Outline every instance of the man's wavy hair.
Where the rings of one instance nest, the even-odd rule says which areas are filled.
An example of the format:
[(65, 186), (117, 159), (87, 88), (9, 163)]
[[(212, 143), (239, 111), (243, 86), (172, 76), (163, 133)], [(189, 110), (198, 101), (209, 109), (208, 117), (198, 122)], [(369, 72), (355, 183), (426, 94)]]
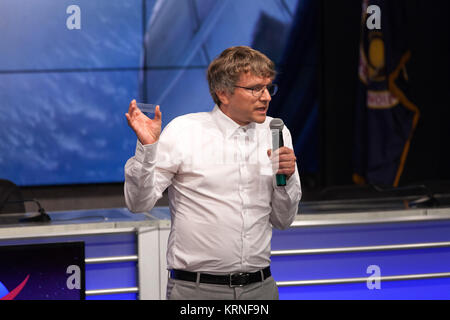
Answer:
[(216, 93), (222, 91), (227, 91), (230, 93), (234, 93), (234, 87), (239, 80), (241, 74), (250, 73), (256, 76), (274, 79), (276, 75), (275, 66), (274, 62), (262, 53), (247, 46), (235, 46), (225, 50), (215, 59), (209, 65), (207, 73), (207, 77), (210, 93), (215, 103), (220, 106), (221, 102)]

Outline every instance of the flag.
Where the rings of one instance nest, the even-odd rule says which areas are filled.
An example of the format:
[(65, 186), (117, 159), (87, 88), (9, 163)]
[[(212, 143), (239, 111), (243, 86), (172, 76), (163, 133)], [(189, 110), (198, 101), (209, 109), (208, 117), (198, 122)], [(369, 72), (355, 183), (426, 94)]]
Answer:
[(408, 47), (407, 20), (404, 14), (404, 6), (408, 4), (402, 0), (391, 1), (387, 0), (362, 0), (361, 34), (359, 50), (358, 85), (358, 90), (355, 114), (355, 127), (353, 157), (353, 181), (357, 184), (370, 184), (398, 186), (406, 162), (411, 141), (420, 116), (419, 108), (408, 98), (408, 83), (407, 64), (411, 57), (411, 52)]

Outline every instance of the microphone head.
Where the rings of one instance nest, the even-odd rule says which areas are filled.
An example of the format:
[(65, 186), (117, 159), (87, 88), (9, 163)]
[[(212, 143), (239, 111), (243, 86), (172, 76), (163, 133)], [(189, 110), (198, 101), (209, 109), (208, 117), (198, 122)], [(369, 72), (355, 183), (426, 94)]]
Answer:
[(282, 130), (284, 126), (284, 124), (282, 120), (278, 118), (275, 118), (271, 120), (270, 125), (270, 129), (273, 130)]

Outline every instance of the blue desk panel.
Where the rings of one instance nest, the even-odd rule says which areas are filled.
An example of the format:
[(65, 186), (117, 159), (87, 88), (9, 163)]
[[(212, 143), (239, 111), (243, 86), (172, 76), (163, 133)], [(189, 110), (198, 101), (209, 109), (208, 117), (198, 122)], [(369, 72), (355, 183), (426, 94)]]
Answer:
[(424, 300), (429, 300), (450, 299), (450, 278), (439, 278), (437, 279), (407, 280), (408, 281), (391, 281), (381, 282), (381, 289), (368, 289), (365, 283), (340, 284), (330, 285), (321, 285), (294, 287), (279, 287), (279, 295), (281, 300), (413, 300), (417, 299)]
[[(399, 250), (304, 254), (284, 256), (272, 256), (272, 272), (276, 281), (291, 281), (350, 278), (367, 278), (373, 274), (366, 269), (371, 265), (375, 265), (379, 267), (381, 277), (386, 276), (438, 273), (450, 272), (450, 247), (438, 248), (403, 249)], [(372, 224), (299, 227), (283, 231), (273, 230), (272, 250), (288, 250), (314, 249), (422, 243), (443, 242), (450, 241), (450, 220), (437, 220), (432, 221), (385, 223)], [(381, 281), (381, 288), (369, 290), (366, 282), (356, 283), (321, 285), (316, 284), (310, 285), (286, 287), (279, 287), (280, 299), (450, 299), (450, 278), (433, 278), (428, 279)]]
[[(28, 227), (57, 228), (64, 230), (65, 226), (85, 224), (89, 230), (95, 231), (92, 224), (98, 223), (100, 229), (105, 227), (104, 222), (111, 229), (111, 222), (117, 224), (134, 222), (138, 223), (148, 221), (144, 215), (131, 214), (127, 209), (101, 209), (97, 210), (85, 210), (49, 213), (52, 219), (51, 224), (34, 224), (12, 227), (17, 230), (17, 236), (10, 239), (1, 239), (0, 245), (9, 245), (68, 242), (81, 241), (85, 244), (85, 259), (96, 258), (130, 256), (137, 256), (137, 236), (131, 227), (129, 232), (107, 233), (79, 234), (75, 231), (70, 235), (60, 235), (56, 236), (51, 233), (31, 238), (19, 238), (22, 233), (25, 237), (28, 232)], [(123, 261), (125, 262), (85, 263), (85, 283), (86, 291), (102, 289), (123, 288), (131, 288), (138, 287), (138, 278), (137, 261)], [(103, 300), (112, 299), (116, 300), (129, 299), (136, 300), (138, 293), (121, 293), (108, 295), (87, 295), (86, 300)], [(80, 228), (81, 232), (85, 230)]]

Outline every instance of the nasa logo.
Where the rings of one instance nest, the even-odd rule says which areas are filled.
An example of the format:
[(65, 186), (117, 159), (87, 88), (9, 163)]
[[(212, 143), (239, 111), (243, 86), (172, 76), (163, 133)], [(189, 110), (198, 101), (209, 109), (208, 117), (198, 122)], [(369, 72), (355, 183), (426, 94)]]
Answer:
[(27, 275), (25, 279), (15, 288), (10, 292), (8, 292), (8, 291), (4, 285), (0, 282), (0, 293), (1, 297), (0, 300), (13, 300), (22, 290), (25, 286), (30, 276), (31, 275)]

